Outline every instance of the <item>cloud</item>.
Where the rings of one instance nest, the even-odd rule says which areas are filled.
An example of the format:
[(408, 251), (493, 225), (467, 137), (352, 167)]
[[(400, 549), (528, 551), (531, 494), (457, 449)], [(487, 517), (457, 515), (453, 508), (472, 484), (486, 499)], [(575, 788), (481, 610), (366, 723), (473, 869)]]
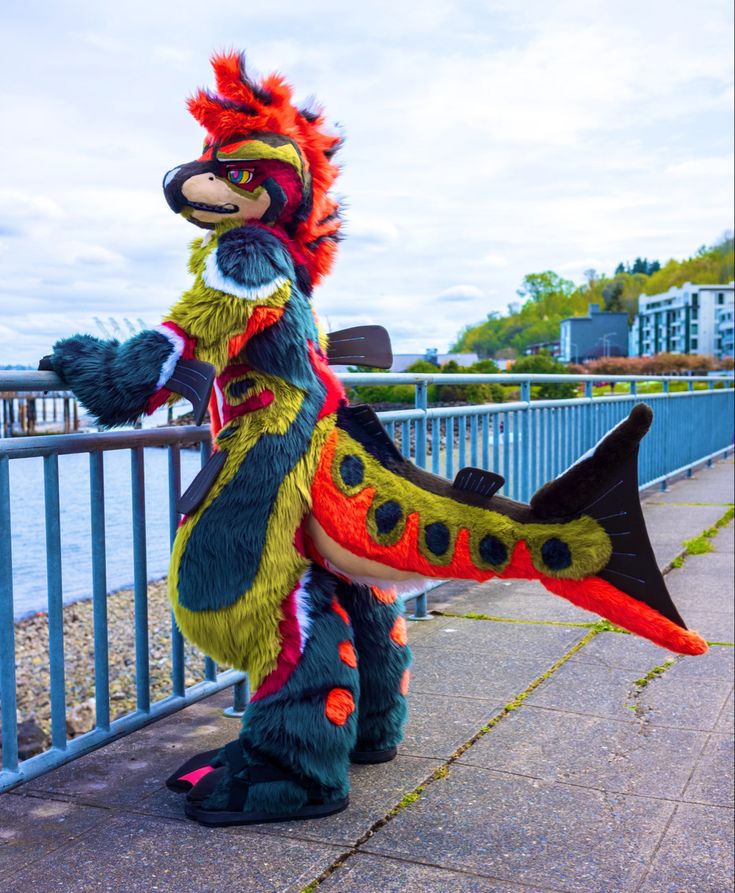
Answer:
[(473, 285), (459, 284), (446, 289), (437, 295), (436, 300), (441, 302), (458, 303), (481, 300), (484, 296), (482, 290)]
[[(464, 0), (426, 0), (419, 16), (411, 4), (377, 0), (369, 9), (335, 0), (284, 0), (277, 22), (268, 8), (211, 8), (203, 18), (194, 0), (136, 1), (108, 8), (90, 0), (75, 0), (57, 9), (50, 3), (41, 19), (12, 4), (3, 19), (4, 76), (0, 115), (15, 138), (4, 143), (4, 184), (0, 192), (0, 316), (7, 331), (0, 333), (3, 362), (29, 362), (46, 351), (50, 338), (93, 325), (95, 314), (140, 315), (153, 324), (187, 285), (187, 245), (197, 232), (168, 211), (159, 188), (164, 171), (199, 154), (202, 132), (186, 112), (184, 98), (200, 85), (213, 85), (208, 56), (245, 33), (251, 70), (283, 72), (301, 97), (313, 93), (347, 136), (338, 190), (347, 197), (345, 236), (334, 271), (315, 292), (315, 308), (336, 327), (373, 322), (387, 325), (398, 352), (447, 346), (465, 324), (493, 309), (504, 310), (526, 273), (550, 269), (576, 277), (590, 267), (609, 272), (623, 259), (684, 257), (732, 227), (732, 22), (725, 2), (571, 0), (469, 3)], [(28, 46), (45, 64), (28, 65)]]

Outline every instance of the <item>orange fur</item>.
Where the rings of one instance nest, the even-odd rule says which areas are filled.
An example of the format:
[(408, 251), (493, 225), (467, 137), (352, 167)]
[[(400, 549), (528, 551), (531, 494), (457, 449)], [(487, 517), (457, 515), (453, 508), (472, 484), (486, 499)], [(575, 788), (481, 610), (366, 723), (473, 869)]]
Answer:
[[(307, 219), (296, 227), (294, 241), (302, 252), (313, 284), (317, 284), (332, 267), (337, 245), (334, 239), (339, 229), (338, 202), (328, 194), (340, 171), (330, 158), (342, 142), (339, 137), (324, 131), (324, 116), (319, 109), (307, 118), (292, 102), (292, 89), (280, 74), (271, 74), (257, 82), (245, 73), (244, 57), (234, 51), (212, 56), (217, 93), (200, 90), (188, 100), (188, 108), (197, 121), (207, 130), (210, 142), (221, 142), (256, 131), (282, 134), (294, 140), (302, 153), (312, 180), (313, 204)], [(322, 237), (327, 237), (315, 245), (311, 244)]]
[(327, 695), (325, 707), (325, 713), (328, 719), (336, 725), (344, 725), (348, 718), (355, 711), (355, 703), (352, 694), (346, 689), (334, 688)]

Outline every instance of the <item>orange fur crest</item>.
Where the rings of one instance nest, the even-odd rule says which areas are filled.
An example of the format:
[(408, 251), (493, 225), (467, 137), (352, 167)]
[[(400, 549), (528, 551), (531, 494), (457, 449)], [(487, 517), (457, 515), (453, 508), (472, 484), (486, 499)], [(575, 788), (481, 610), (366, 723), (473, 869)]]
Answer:
[(238, 139), (247, 139), (248, 134), (267, 133), (285, 136), (296, 144), (305, 163), (305, 185), (311, 189), (311, 204), (307, 214), (295, 226), (292, 239), (302, 253), (313, 284), (317, 284), (332, 266), (339, 238), (340, 219), (338, 201), (328, 194), (340, 171), (331, 159), (342, 143), (341, 137), (326, 132), (321, 109), (298, 108), (292, 101), (293, 91), (281, 75), (274, 73), (256, 81), (247, 74), (244, 54), (229, 52), (215, 55), (211, 59), (215, 76), (216, 92), (200, 89), (187, 103), (190, 112), (207, 131), (206, 149)]

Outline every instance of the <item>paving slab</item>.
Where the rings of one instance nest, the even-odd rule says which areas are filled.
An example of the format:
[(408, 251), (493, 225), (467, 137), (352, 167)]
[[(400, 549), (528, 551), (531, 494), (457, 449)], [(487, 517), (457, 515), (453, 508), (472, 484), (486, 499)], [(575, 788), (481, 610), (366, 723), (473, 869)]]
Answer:
[(713, 734), (709, 737), (682, 799), (732, 808), (735, 803), (735, 793), (733, 773), (735, 758), (732, 735)]
[(496, 881), (478, 876), (377, 856), (359, 854), (351, 857), (341, 866), (318, 888), (321, 893), (381, 893), (527, 893), (545, 893), (541, 888)]
[(534, 708), (528, 706), (514, 712), (479, 740), (459, 758), (460, 763), (553, 781), (567, 782), (602, 790), (674, 799), (682, 794), (691, 774), (693, 766), (704, 747), (708, 736), (703, 732), (656, 727), (640, 722), (617, 722), (613, 720)]
[(417, 756), (449, 758), (459, 746), (467, 741), (502, 709), (503, 703), (490, 704), (485, 700), (478, 700), (412, 692), (409, 696), (409, 718), (404, 741), (400, 749), (401, 753)]
[(109, 818), (109, 814), (103, 810), (60, 801), (37, 799), (19, 794), (7, 794), (0, 797), (0, 880), (7, 878), (55, 850), (80, 838), (90, 830)]
[(432, 783), (415, 803), (374, 834), (361, 849), (366, 852), (427, 863), (439, 867), (466, 871), (522, 885), (526, 884), (576, 893), (610, 893), (635, 889), (674, 810), (674, 804), (661, 800), (607, 793), (535, 779), (523, 778), (455, 764), (445, 779)]
[(727, 893), (733, 889), (733, 810), (682, 804), (678, 808), (653, 861), (652, 867), (638, 893)]
[(240, 722), (223, 716), (222, 708), (231, 702), (231, 697), (221, 694), (214, 698), (208, 699), (67, 764), (24, 785), (22, 790), (32, 793), (52, 794), (82, 803), (115, 808), (136, 808), (139, 802), (163, 787), (165, 779), (183, 762), (194, 753), (222, 746), (237, 736)]
[(571, 657), (570, 662), (590, 664), (611, 668), (618, 668), (627, 670), (634, 674), (633, 679), (645, 674), (653, 667), (674, 656), (673, 653), (635, 635), (622, 633), (603, 632), (594, 637), (584, 648)]
[[(253, 826), (250, 831), (260, 834), (332, 844), (347, 849), (353, 845), (399, 803), (407, 790), (413, 790), (428, 778), (443, 763), (439, 760), (414, 757), (401, 753), (393, 762), (371, 766), (351, 766), (350, 771), (350, 803), (348, 809), (331, 817), (314, 820)], [(191, 824), (184, 816), (184, 796), (175, 794), (164, 789), (149, 796), (141, 802), (138, 811), (153, 815), (162, 815)]]
[(427, 649), (415, 649), (412, 682), (414, 692), (419, 694), (448, 696), (457, 699), (467, 698), (481, 700), (491, 710), (499, 703), (506, 703), (522, 692), (564, 654), (564, 649), (531, 655), (527, 658), (495, 657), (489, 654), (472, 650), (465, 651), (453, 650), (442, 653)]
[(280, 837), (252, 833), (240, 828), (208, 829), (191, 822), (184, 823), (138, 815), (123, 814), (85, 835), (75, 846), (68, 845), (41, 859), (17, 873), (4, 884), (4, 893), (29, 893), (34, 890), (49, 893), (69, 893), (74, 890), (89, 893), (139, 893), (144, 890), (159, 893), (179, 893), (183, 890), (195, 890), (199, 893), (221, 893), (230, 889), (242, 893), (296, 893), (328, 867), (341, 853), (337, 848)]
[[(531, 706), (542, 707), (635, 723), (645, 720), (647, 724), (708, 731), (714, 729), (732, 689), (732, 677), (686, 675), (681, 679), (676, 672), (685, 659), (658, 658), (660, 667), (664, 665), (663, 661), (672, 660), (669, 669), (642, 687), (635, 684), (641, 675), (617, 668), (570, 660), (532, 693), (525, 703)], [(687, 660), (707, 660), (706, 656)], [(649, 665), (646, 671), (657, 665)]]
[(560, 597), (550, 593), (537, 581), (519, 581), (495, 579), (482, 584), (461, 589), (455, 588), (444, 594), (445, 587), (440, 587), (432, 593), (429, 604), (431, 610), (452, 612), (458, 614), (484, 614), (496, 617), (539, 621), (580, 623), (595, 622), (599, 619), (598, 615), (578, 608)]
[(701, 467), (690, 477), (682, 477), (670, 483), (665, 492), (657, 488), (648, 490), (645, 494), (646, 501), (650, 502), (673, 505), (697, 503), (724, 504), (733, 503), (733, 460), (716, 461), (711, 467)]
[(735, 619), (731, 612), (713, 612), (692, 608), (687, 611), (686, 623), (691, 628), (696, 630), (708, 641), (712, 641), (733, 643), (735, 639)]
[(693, 563), (693, 558), (728, 558), (728, 563), (716, 573), (708, 563), (705, 571), (686, 566), (673, 571), (666, 576), (667, 587), (675, 604), (688, 624), (690, 611), (705, 611), (728, 614), (732, 614), (733, 610), (732, 606), (734, 590), (734, 585), (729, 575), (733, 564), (733, 556), (722, 553), (711, 553), (707, 556), (690, 556), (685, 564)]
[(735, 703), (732, 691), (716, 724), (715, 731), (722, 733), (731, 733), (735, 732)]
[(414, 654), (431, 647), (444, 653), (452, 651), (480, 650), (498, 657), (516, 657), (520, 655), (526, 657), (537, 654), (560, 656), (588, 633), (589, 629), (571, 626), (551, 626), (541, 623), (519, 623), (453, 618), (441, 618), (435, 629), (435, 634), (416, 643), (413, 647)]
[(713, 526), (722, 516), (725, 510), (721, 505), (696, 505), (678, 506), (644, 503), (643, 512), (652, 545), (659, 567), (667, 567), (683, 550), (683, 541), (698, 536), (706, 529)]

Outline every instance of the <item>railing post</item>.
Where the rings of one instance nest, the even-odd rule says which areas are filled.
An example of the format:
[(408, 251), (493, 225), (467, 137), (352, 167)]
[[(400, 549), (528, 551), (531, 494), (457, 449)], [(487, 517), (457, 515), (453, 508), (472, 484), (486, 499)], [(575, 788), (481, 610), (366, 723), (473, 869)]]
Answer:
[[(428, 405), (428, 387), (426, 381), (418, 381), (415, 386), (415, 408), (421, 411), (421, 417), (415, 421), (415, 463), (422, 468), (426, 468), (427, 456), (426, 442), (427, 436), (427, 425), (426, 412)], [(425, 591), (416, 595), (414, 613), (408, 618), (416, 621), (429, 620), (433, 619), (427, 609), (427, 595)], [(447, 447), (453, 449), (453, 444)]]
[(233, 704), (223, 710), (223, 715), (234, 718), (239, 718), (243, 716), (249, 700), (249, 685), (247, 677), (233, 684)]
[(15, 773), (18, 768), (17, 713), (16, 686), (16, 672), (13, 605), (13, 588), (9, 464), (8, 458), (0, 455), (0, 706), (2, 722), (1, 738), (2, 748), (2, 769)]
[(426, 412), (428, 404), (428, 387), (425, 381), (416, 382), (415, 393), (415, 408), (423, 413), (416, 421), (415, 426), (415, 461), (418, 466), (422, 468), (426, 468), (427, 456), (427, 427)]

